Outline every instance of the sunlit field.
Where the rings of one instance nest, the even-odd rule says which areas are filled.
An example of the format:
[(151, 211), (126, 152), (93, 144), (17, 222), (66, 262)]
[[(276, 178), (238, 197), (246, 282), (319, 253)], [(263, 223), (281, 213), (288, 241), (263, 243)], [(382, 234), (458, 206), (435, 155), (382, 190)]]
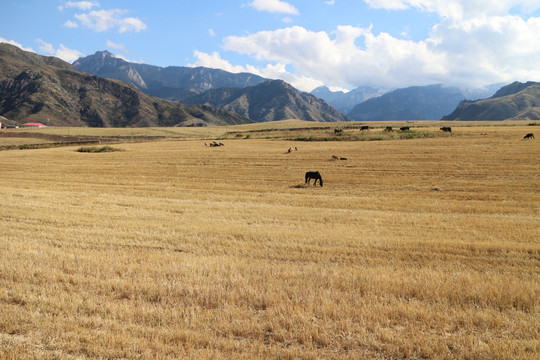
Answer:
[[(0, 151), (0, 359), (122, 359), (400, 359), (538, 359), (540, 353), (540, 132), (537, 127), (484, 124), (453, 127), (451, 135), (438, 131), (438, 125), (426, 123), (422, 130), (430, 136), (369, 141), (298, 141), (284, 133), (282, 140), (253, 131), (253, 125), (227, 128), (150, 130), (179, 132), (160, 141), (113, 143), (118, 152), (82, 153), (76, 146)], [(324, 180), (324, 187), (304, 184), (304, 173), (318, 169)], [(126, 129), (128, 138), (149, 134), (143, 129)], [(523, 140), (524, 134), (536, 131), (537, 139)], [(204, 146), (217, 139), (226, 145), (217, 147)], [(273, 124), (286, 129), (291, 123)], [(382, 134), (382, 127), (368, 131)], [(73, 134), (84, 129), (68, 129)]]

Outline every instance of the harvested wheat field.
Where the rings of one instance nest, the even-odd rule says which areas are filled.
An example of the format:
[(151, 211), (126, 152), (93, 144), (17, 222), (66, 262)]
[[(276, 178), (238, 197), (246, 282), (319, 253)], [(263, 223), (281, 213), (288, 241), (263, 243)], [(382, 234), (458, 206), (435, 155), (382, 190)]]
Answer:
[[(77, 152), (77, 146), (0, 152), (0, 359), (166, 359), (421, 359), (538, 359), (540, 352), (540, 141), (522, 139), (529, 126), (458, 127), (451, 133), (432, 137), (375, 141), (298, 141), (255, 138), (222, 139), (226, 146), (204, 146), (205, 139), (171, 140), (113, 145), (125, 151), (96, 153)], [(324, 187), (303, 184), (307, 170), (321, 171)]]

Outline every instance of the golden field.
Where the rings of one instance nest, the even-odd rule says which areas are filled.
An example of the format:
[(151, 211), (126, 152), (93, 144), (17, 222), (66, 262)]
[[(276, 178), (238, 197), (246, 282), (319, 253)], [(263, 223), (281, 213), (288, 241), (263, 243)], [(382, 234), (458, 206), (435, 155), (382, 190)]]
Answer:
[[(225, 135), (230, 131), (249, 131), (253, 126), (199, 129), (129, 129), (126, 136), (138, 136), (153, 131), (175, 133), (175, 137), (161, 141), (114, 144), (124, 152), (81, 153), (73, 146), (31, 150), (0, 151), (0, 359), (422, 359), (537, 359), (540, 355), (540, 140), (523, 140), (523, 136), (537, 127), (485, 124), (454, 127), (452, 134), (441, 134), (436, 125), (426, 125), (423, 130), (434, 137), (372, 141), (298, 141)], [(304, 185), (304, 172), (318, 169), (324, 178), (324, 187)], [(226, 146), (208, 147), (203, 144), (219, 137)], [(332, 162), (332, 155), (348, 158)], [(291, 123), (271, 125), (287, 128)]]

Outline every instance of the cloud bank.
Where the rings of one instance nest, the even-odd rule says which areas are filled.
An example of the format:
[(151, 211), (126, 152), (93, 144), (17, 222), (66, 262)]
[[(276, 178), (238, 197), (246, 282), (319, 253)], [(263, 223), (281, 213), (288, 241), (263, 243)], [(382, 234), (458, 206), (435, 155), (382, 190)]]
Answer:
[(76, 28), (80, 26), (88, 28), (96, 32), (102, 32), (110, 30), (115, 30), (119, 33), (134, 32), (144, 31), (147, 27), (145, 23), (136, 17), (128, 17), (124, 15), (129, 11), (120, 9), (108, 9), (92, 10), (94, 7), (99, 8), (101, 4), (91, 1), (82, 1), (76, 2), (68, 1), (63, 5), (58, 7), (60, 11), (73, 8), (87, 12), (83, 13), (78, 13), (73, 16), (78, 21), (68, 20), (64, 23), (63, 27)]
[(250, 1), (249, 5), (259, 11), (265, 11), (273, 13), (283, 13), (296, 15), (300, 12), (292, 5), (286, 2), (278, 0), (255, 0), (251, 2)]
[(51, 55), (59, 58), (67, 62), (72, 63), (80, 57), (85, 55), (79, 51), (72, 49), (68, 48), (62, 44), (58, 45), (60, 46), (56, 50), (52, 44), (48, 43), (41, 39), (37, 39), (36, 41), (39, 45), (39, 52), (47, 55)]
[[(540, 18), (526, 15), (540, 8), (538, 1), (526, 0), (493, 0), (487, 8), (484, 0), (364, 0), (373, 8), (397, 11), (414, 8), (420, 11), (436, 13), (440, 20), (430, 31), (428, 37), (419, 41), (397, 38), (385, 32), (375, 33), (371, 27), (365, 28), (348, 25), (338, 26), (333, 32), (313, 31), (300, 26), (293, 26), (271, 31), (262, 31), (241, 36), (227, 36), (223, 42), (223, 50), (249, 56), (272, 65), (250, 71), (262, 75), (270, 69), (281, 78), (308, 92), (311, 86), (323, 83), (330, 86), (355, 88), (362, 85), (381, 86), (388, 88), (439, 83), (465, 87), (517, 80), (540, 80)], [(226, 65), (218, 53), (208, 56), (198, 52), (196, 65), (247, 69), (252, 67)], [(284, 71), (286, 67), (295, 69), (294, 74)]]

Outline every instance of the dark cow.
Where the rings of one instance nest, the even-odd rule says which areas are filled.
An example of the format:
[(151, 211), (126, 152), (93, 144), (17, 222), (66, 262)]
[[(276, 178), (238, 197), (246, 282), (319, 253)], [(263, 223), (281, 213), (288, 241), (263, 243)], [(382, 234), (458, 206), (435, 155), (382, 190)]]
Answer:
[(525, 135), (524, 138), (525, 139), (533, 139), (535, 138), (533, 133), (529, 133)]
[(400, 127), (400, 130), (403, 131), (409, 131), (410, 129), (410, 127), (406, 126), (402, 127)]
[(316, 185), (317, 180), (319, 180), (319, 183), (322, 188), (323, 184), (323, 180), (320, 173), (317, 171), (307, 171), (305, 175), (305, 183), (309, 184), (311, 179), (313, 179), (315, 180), (313, 185)]
[(342, 129), (334, 129), (334, 134), (336, 134), (341, 135), (343, 131)]
[(451, 127), (441, 127), (440, 130), (442, 130), (444, 132), (450, 132), (452, 131)]
[(390, 126), (388, 126), (383, 130), (386, 132), (392, 132), (393, 130), (394, 129)]
[(369, 126), (361, 126), (360, 129), (361, 131), (368, 130), (369, 130)]

